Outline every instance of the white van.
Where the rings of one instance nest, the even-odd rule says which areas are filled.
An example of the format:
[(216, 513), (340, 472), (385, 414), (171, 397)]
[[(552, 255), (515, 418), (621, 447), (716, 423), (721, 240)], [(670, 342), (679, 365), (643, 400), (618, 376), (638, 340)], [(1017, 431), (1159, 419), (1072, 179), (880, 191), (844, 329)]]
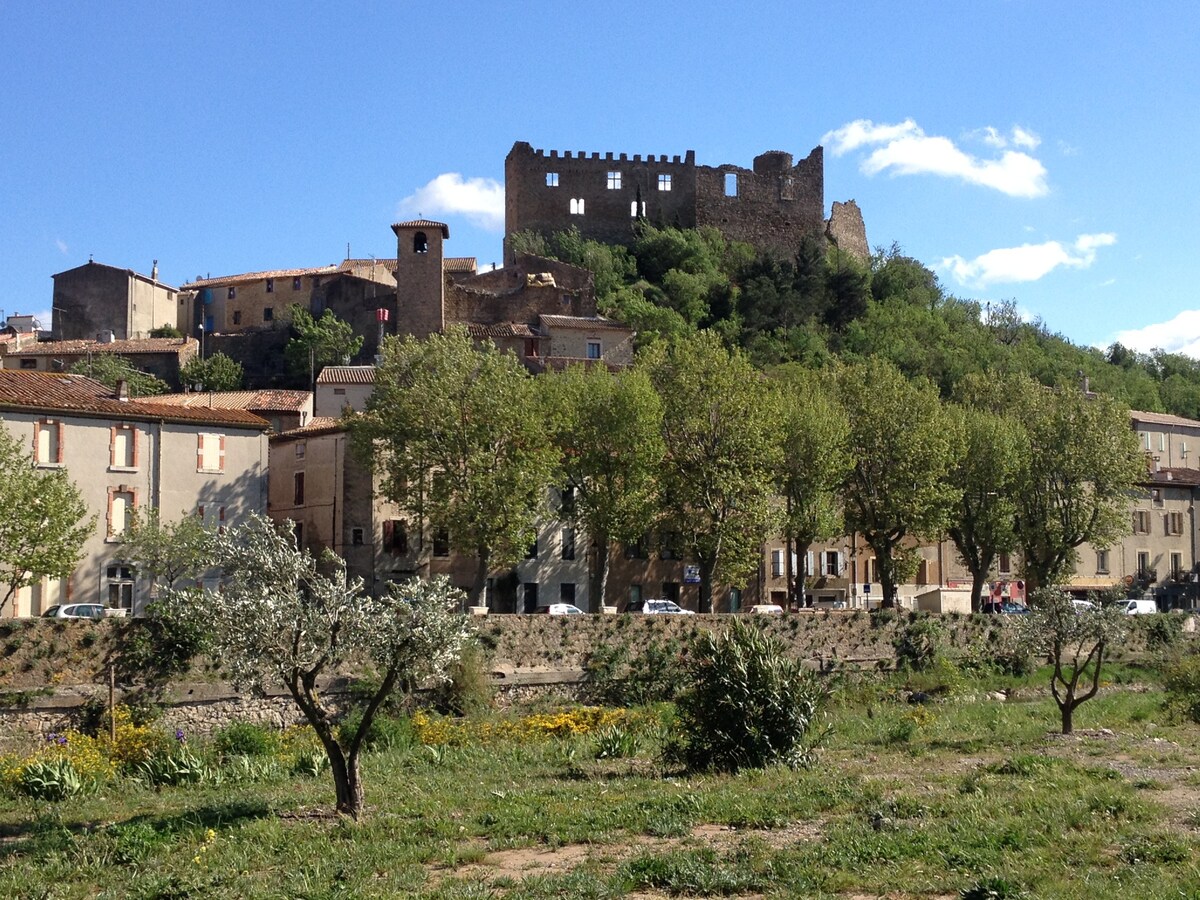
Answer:
[(1154, 614), (1159, 611), (1156, 602), (1151, 599), (1131, 599), (1122, 601), (1117, 605), (1125, 614), (1132, 615)]

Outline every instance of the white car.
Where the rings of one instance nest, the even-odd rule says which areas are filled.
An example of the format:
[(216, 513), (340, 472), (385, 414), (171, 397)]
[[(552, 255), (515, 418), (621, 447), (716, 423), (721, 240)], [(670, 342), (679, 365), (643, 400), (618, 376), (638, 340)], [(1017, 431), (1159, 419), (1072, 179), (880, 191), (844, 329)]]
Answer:
[(628, 612), (648, 614), (658, 614), (695, 615), (694, 611), (685, 609), (681, 607), (673, 601), (665, 599), (647, 599), (637, 603), (631, 603)]
[(556, 615), (568, 615), (587, 614), (582, 610), (570, 603), (555, 603), (545, 606), (539, 607), (537, 612), (541, 614)]
[(41, 617), (58, 618), (74, 618), (97, 619), (103, 618), (105, 614), (105, 607), (99, 604), (79, 603), (75, 604), (55, 605), (48, 608)]
[(766, 604), (757, 604), (750, 607), (748, 612), (755, 614), (782, 615), (784, 611), (780, 605), (771, 603)]

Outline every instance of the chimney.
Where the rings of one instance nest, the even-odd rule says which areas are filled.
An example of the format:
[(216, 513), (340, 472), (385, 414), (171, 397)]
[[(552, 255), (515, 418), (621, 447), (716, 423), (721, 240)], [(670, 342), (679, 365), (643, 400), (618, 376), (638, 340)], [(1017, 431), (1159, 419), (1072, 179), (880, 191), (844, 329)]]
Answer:
[(118, 401), (126, 402), (129, 400), (128, 383), (126, 379), (117, 379), (115, 387), (115, 394)]
[(152, 281), (157, 282), (158, 280), (158, 263), (157, 259), (155, 259), (152, 266), (151, 279)]

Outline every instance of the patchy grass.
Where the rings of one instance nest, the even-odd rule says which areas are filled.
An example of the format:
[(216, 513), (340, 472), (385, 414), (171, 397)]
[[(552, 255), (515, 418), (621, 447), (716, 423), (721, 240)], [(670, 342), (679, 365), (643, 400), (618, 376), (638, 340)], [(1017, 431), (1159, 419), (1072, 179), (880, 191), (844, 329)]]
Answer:
[(1148, 898), (1200, 896), (1200, 781), (1194, 768), (1200, 725), (1163, 720), (1158, 693), (1117, 685), (1079, 711), (1076, 736), (1055, 736), (1056, 708), (1043, 696), (998, 703), (969, 690), (941, 702), (911, 707), (894, 681), (841, 695), (829, 714), (833, 730), (815, 768), (694, 776), (674, 770), (658, 753), (669, 729), (646, 727), (630, 755), (603, 754), (599, 733), (516, 741), (505, 728), (477, 728), (463, 745), (407, 746), (367, 754), (363, 764), (369, 815), (359, 824), (333, 818), (329, 777), (244, 780), (154, 790), (128, 778), (109, 782), (96, 792), (53, 804), (0, 796), (0, 897), (217, 897), (612, 898), (628, 896)]

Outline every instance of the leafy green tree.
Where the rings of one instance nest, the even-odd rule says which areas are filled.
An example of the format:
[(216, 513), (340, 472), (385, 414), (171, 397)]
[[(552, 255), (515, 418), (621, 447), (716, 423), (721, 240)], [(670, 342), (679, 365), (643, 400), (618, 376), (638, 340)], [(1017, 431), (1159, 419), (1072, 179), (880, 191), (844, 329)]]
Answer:
[(519, 562), (536, 536), (536, 523), (545, 509), (548, 486), (558, 481), (557, 452), (537, 411), (540, 407), (539, 387), (512, 354), (503, 354), (489, 343), (476, 347), (464, 327), (455, 326), (422, 342), (411, 337), (385, 340), (383, 356), (365, 414), (351, 422), (359, 452), (373, 459), (384, 477), (383, 488), (389, 499), (414, 512), (421, 522), (448, 534), (452, 544), (477, 558), (477, 569), (470, 595), (471, 603), (481, 605), (489, 571)]
[(242, 365), (225, 354), (218, 352), (206, 359), (195, 357), (187, 362), (180, 370), (180, 379), (183, 384), (200, 391), (238, 391), (243, 387), (244, 371)]
[(0, 614), (21, 589), (34, 585), (43, 577), (62, 578), (69, 576), (82, 556), (83, 544), (95, 528), (95, 516), (87, 516), (87, 505), (64, 469), (40, 470), (0, 422), (0, 539)]
[(956, 419), (946, 413), (933, 386), (926, 380), (907, 380), (891, 363), (874, 358), (838, 371), (838, 393), (850, 421), (848, 452), (854, 463), (842, 487), (847, 529), (860, 534), (874, 552), (884, 607), (895, 606), (897, 584), (914, 574), (917, 564), (913, 542), (940, 538), (944, 534), (952, 509), (961, 491), (949, 478), (962, 452), (962, 437)]
[(125, 381), (130, 397), (148, 396), (166, 393), (169, 388), (165, 382), (155, 376), (137, 369), (125, 358), (112, 353), (92, 353), (70, 366), (70, 372), (88, 377), (101, 382), (115, 391), (118, 381)]
[(560, 374), (543, 376), (550, 407), (551, 433), (561, 455), (566, 484), (574, 488), (574, 508), (566, 512), (589, 533), (596, 546), (600, 603), (607, 602), (608, 550), (612, 541), (632, 543), (649, 531), (659, 507), (658, 478), (664, 452), (662, 434), (663, 410), (661, 401), (644, 370), (628, 370), (615, 374), (602, 366), (572, 366)]
[(843, 533), (842, 507), (839, 492), (851, 465), (847, 450), (850, 427), (845, 411), (839, 404), (831, 387), (821, 373), (788, 365), (776, 371), (777, 388), (775, 401), (778, 415), (777, 435), (781, 445), (777, 477), (778, 491), (784, 502), (783, 529), (799, 566), (799, 571), (792, 572), (791, 553), (787, 554), (787, 576), (790, 599), (804, 606), (807, 552), (814, 543)]
[(182, 332), (175, 326), (170, 324), (164, 324), (164, 325), (151, 329), (148, 335), (152, 338), (173, 338), (178, 339), (184, 336)]
[(976, 612), (981, 610), (983, 588), (1000, 554), (1015, 550), (1016, 538), (1014, 528), (1017, 509), (1016, 494), (1022, 462), (1021, 426), (1013, 420), (985, 410), (962, 408), (960, 412), (965, 438), (965, 450), (953, 470), (951, 479), (962, 491), (957, 507), (951, 516), (948, 532), (964, 564), (972, 575), (971, 608)]
[[(331, 554), (319, 561), (296, 547), (290, 523), (282, 528), (265, 518), (253, 514), (245, 524), (217, 538), (216, 557), (225, 577), (221, 591), (167, 590), (160, 605), (164, 613), (176, 618), (201, 620), (210, 632), (212, 653), (238, 684), (259, 688), (281, 682), (318, 736), (329, 760), (339, 813), (358, 819), (364, 810), (359, 756), (377, 712), (396, 687), (446, 679), (449, 668), (460, 656), (469, 636), (467, 621), (455, 612), (457, 592), (444, 578), (392, 584), (377, 598), (365, 593), (361, 579), (347, 579), (344, 562)], [(338, 729), (336, 711), (323, 694), (319, 680), (352, 663), (378, 686), (365, 698), (355, 727)]]
[(649, 374), (663, 402), (663, 433), (666, 455), (662, 472), (663, 528), (676, 536), (696, 560), (700, 571), (700, 612), (711, 612), (714, 578), (733, 583), (756, 571), (762, 543), (776, 523), (772, 493), (780, 449), (774, 435), (776, 423), (768, 384), (740, 352), (727, 350), (715, 334), (703, 331), (692, 336), (646, 349), (640, 362)]
[(310, 380), (326, 366), (348, 363), (361, 349), (365, 338), (355, 335), (350, 324), (338, 318), (331, 309), (326, 309), (318, 320), (303, 306), (295, 304), (290, 308), (292, 336), (285, 347), (285, 358), (290, 371), (297, 377), (310, 376)]
[(1011, 380), (1002, 399), (1021, 426), (1023, 464), (1014, 493), (1017, 508), (1016, 535), (1028, 589), (1054, 585), (1070, 574), (1077, 559), (1077, 548), (1085, 542), (1102, 549), (1118, 541), (1130, 529), (1129, 504), (1138, 480), (1146, 475), (1146, 463), (1129, 426), (1129, 409), (1105, 395), (1087, 396), (1074, 387), (1048, 390), (1021, 378)]
[(140, 574), (148, 575), (164, 588), (175, 588), (184, 579), (196, 581), (214, 564), (216, 533), (206, 527), (198, 516), (183, 513), (174, 521), (164, 522), (157, 508), (136, 512), (122, 540), (124, 557), (135, 566)]

